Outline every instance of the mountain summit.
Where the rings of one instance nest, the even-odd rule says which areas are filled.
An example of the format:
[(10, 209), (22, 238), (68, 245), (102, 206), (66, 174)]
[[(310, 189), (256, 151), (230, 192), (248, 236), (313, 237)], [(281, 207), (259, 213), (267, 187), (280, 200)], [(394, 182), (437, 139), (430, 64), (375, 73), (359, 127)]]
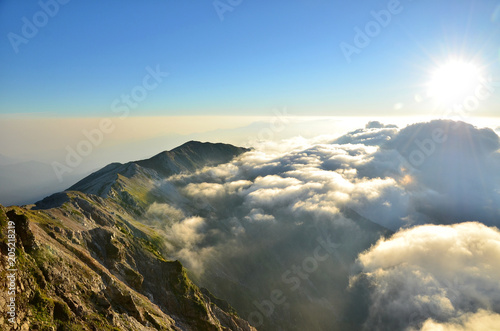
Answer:
[(83, 179), (68, 189), (68, 191), (79, 191), (85, 193), (98, 195), (102, 197), (107, 196), (113, 184), (118, 180), (120, 175), (129, 178), (142, 174), (157, 179), (164, 178), (174, 174), (178, 174), (184, 172), (191, 172), (206, 166), (211, 166), (228, 162), (235, 157), (249, 150), (249, 149), (234, 146), (229, 144), (200, 142), (196, 141), (190, 141), (182, 145), (169, 151), (162, 152), (148, 159), (130, 162), (124, 164), (118, 163), (112, 163)]

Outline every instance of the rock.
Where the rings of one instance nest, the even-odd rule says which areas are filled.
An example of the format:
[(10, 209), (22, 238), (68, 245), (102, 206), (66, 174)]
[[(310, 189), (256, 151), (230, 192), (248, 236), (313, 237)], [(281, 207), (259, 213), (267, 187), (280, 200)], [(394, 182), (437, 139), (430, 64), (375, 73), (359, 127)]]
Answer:
[(66, 303), (59, 301), (54, 301), (54, 304), (53, 319), (65, 322), (69, 320), (71, 316), (71, 314), (70, 310), (66, 304)]
[(9, 220), (14, 222), (15, 224), (16, 235), (26, 251), (30, 251), (32, 249), (36, 247), (35, 238), (29, 226), (29, 221), (27, 217), (23, 214), (18, 215), (14, 210), (7, 211), (7, 216)]

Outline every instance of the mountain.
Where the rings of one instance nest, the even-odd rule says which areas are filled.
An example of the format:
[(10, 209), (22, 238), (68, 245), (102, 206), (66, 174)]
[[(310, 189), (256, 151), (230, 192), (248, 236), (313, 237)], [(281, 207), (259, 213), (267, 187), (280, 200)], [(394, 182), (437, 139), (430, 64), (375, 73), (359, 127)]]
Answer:
[(68, 190), (98, 195), (104, 197), (108, 196), (113, 185), (120, 176), (124, 176), (128, 178), (144, 176), (148, 177), (152, 177), (156, 179), (165, 178), (171, 175), (183, 172), (191, 172), (206, 166), (214, 165), (228, 162), (233, 158), (249, 149), (237, 147), (227, 144), (218, 143), (218, 144), (205, 143), (194, 141), (190, 141), (170, 151), (165, 151), (156, 155), (151, 158), (124, 164), (118, 163), (111, 164), (81, 180), (68, 189)]
[[(161, 237), (152, 229), (142, 224), (112, 200), (78, 191), (66, 191), (48, 197), (35, 205), (20, 207), (14, 206), (7, 208), (0, 205), (0, 248), (2, 252), (0, 271), (6, 281), (8, 258), (9, 247), (13, 246), (12, 239), (6, 236), (8, 229), (15, 230), (16, 248), (16, 262), (10, 267), (16, 269), (16, 314), (13, 325), (4, 315), (0, 320), (1, 329), (37, 330), (250, 330), (256, 330), (237, 315), (233, 308), (224, 301), (215, 297), (207, 289), (201, 289), (190, 280), (185, 269), (179, 261), (167, 259)], [(96, 187), (95, 180), (106, 186), (117, 184), (105, 181), (109, 179), (143, 174), (178, 173), (229, 160), (245, 150), (227, 145), (190, 142), (172, 151), (162, 153), (150, 159), (120, 166), (111, 165), (77, 184)], [(3, 308), (10, 300), (6, 290), (0, 294), (0, 304)]]
[[(367, 311), (363, 294), (349, 290), (349, 279), (357, 256), (383, 237), (392, 234), (389, 230), (372, 222), (346, 206), (339, 209), (333, 217), (295, 211), (282, 202), (259, 197), (269, 202), (268, 210), (254, 207), (243, 195), (255, 196), (250, 185), (264, 179), (267, 168), (244, 168), (242, 158), (250, 150), (225, 144), (214, 144), (191, 141), (170, 151), (162, 152), (149, 159), (125, 163), (113, 163), (86, 177), (65, 191), (51, 195), (31, 206), (2, 208), (2, 234), (6, 233), (6, 221), (15, 222), (18, 245), (18, 294), (18, 325), (32, 329), (56, 326), (58, 330), (154, 329), (175, 330), (256, 330), (359, 330)], [(6, 257), (7, 245), (3, 237), (2, 251)], [(271, 162), (272, 166), (281, 167), (280, 161)]]

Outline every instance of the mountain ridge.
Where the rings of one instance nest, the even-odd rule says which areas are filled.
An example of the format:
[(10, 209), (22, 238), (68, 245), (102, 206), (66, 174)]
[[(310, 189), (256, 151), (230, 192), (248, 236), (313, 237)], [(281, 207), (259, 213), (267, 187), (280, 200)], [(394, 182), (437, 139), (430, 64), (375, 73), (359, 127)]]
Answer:
[(232, 158), (250, 150), (248, 149), (234, 146), (229, 144), (201, 142), (197, 141), (189, 141), (169, 151), (163, 151), (147, 159), (132, 161), (125, 163), (112, 163), (89, 175), (70, 187), (65, 191), (77, 191), (104, 196), (108, 195), (110, 185), (117, 180), (118, 173), (129, 178), (141, 172), (157, 178), (165, 177), (187, 171), (193, 171), (202, 167), (229, 162)]
[[(255, 331), (248, 322), (238, 317), (235, 311), (227, 302), (212, 295), (209, 290), (200, 288), (191, 281), (186, 270), (178, 260), (169, 258), (162, 239), (154, 229), (137, 221), (135, 209), (128, 208), (127, 203), (136, 204), (134, 196), (126, 191), (128, 183), (139, 183), (151, 176), (162, 177), (156, 169), (130, 162), (125, 164), (113, 163), (86, 178), (83, 183), (96, 185), (103, 180), (102, 187), (109, 186), (118, 196), (102, 196), (76, 190), (68, 190), (50, 195), (33, 205), (4, 207), (0, 205), (0, 261), (0, 274), (6, 273), (8, 247), (6, 234), (8, 224), (14, 224), (16, 243), (16, 266), (18, 271), (16, 285), (16, 315), (12, 323), (0, 317), (0, 328), (18, 330), (176, 330), (224, 330)], [(246, 150), (231, 145), (190, 142), (173, 151), (163, 152), (152, 157), (153, 166), (158, 165), (159, 155), (166, 155), (184, 166), (176, 168), (177, 172), (192, 171), (200, 167), (231, 159)], [(213, 155), (206, 154), (200, 158), (195, 158), (193, 154), (200, 147), (217, 152)], [(0, 302), (1, 307), (10, 300), (6, 291), (1, 291)], [(6, 277), (2, 277), (2, 282), (6, 282)]]

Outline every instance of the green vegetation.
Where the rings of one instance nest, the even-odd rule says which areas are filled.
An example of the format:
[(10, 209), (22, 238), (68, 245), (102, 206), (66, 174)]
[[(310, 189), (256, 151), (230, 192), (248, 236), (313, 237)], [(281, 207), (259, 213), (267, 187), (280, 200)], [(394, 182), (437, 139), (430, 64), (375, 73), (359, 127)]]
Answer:
[(131, 236), (131, 232), (126, 225), (120, 222), (116, 222), (115, 226), (117, 227), (119, 231), (125, 235), (130, 237)]
[[(7, 218), (1, 205), (0, 206), (0, 228), (3, 229), (7, 224)], [(2, 231), (2, 233), (2, 238), (4, 235)]]
[(139, 240), (145, 249), (150, 252), (158, 259), (162, 261), (167, 262), (167, 261), (159, 250), (157, 246), (156, 246), (151, 242), (145, 239), (140, 238)]
[(80, 211), (73, 209), (71, 210), (71, 214), (81, 217), (85, 217), (84, 216)]
[(30, 304), (32, 308), (34, 322), (35, 320), (38, 324), (42, 323), (47, 325), (45, 326), (49, 326), (52, 324), (53, 318), (52, 318), (54, 306), (54, 301), (48, 297), (37, 288), (33, 297), (30, 301)]

